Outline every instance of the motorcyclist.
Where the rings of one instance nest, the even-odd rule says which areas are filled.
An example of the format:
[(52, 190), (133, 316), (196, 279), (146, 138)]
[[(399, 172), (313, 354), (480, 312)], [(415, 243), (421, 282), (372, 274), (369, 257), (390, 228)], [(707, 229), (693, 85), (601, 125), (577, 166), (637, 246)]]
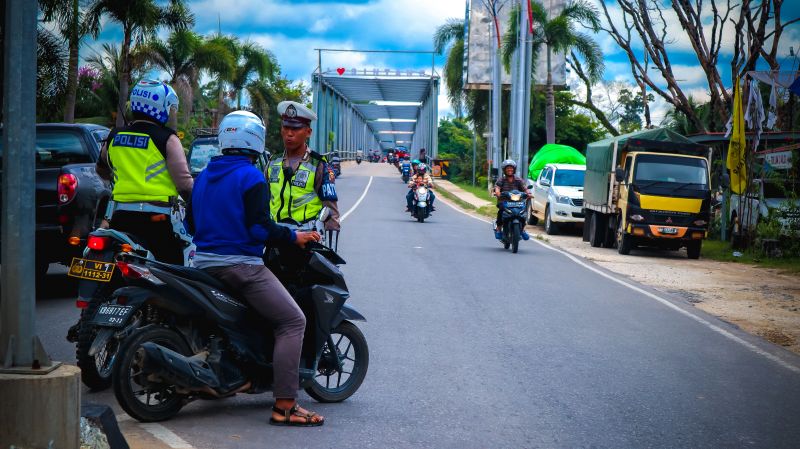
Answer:
[(417, 159), (413, 159), (415, 160), (411, 161), (412, 172), (411, 174), (412, 176), (417, 174), (420, 161)]
[(412, 167), (411, 163), (410, 158), (409, 156), (405, 156), (404, 160), (403, 160), (400, 165), (401, 170), (401, 174), (403, 170), (408, 170), (409, 174), (409, 176), (412, 172)]
[[(424, 164), (418, 164), (417, 171), (408, 182), (409, 191), (406, 196), (407, 204), (406, 212), (411, 212), (413, 206), (414, 190), (417, 185), (425, 185), (430, 189), (434, 188), (433, 180), (427, 172), (427, 166)], [(429, 189), (429, 202), (432, 211), (436, 209), (434, 207), (435, 195), (433, 191)]]
[[(533, 196), (525, 184), (524, 180), (516, 175), (517, 164), (514, 160), (508, 159), (502, 162), (501, 167), (504, 176), (498, 179), (494, 187), (493, 196), (497, 197), (497, 206), (498, 210), (494, 229), (496, 239), (502, 239), (502, 225), (501, 221), (502, 205), (501, 194), (508, 191), (517, 190), (526, 194), (529, 199)], [(530, 235), (523, 229), (520, 234), (524, 240), (528, 240)]]
[(302, 225), (317, 218), (323, 207), (328, 207), (331, 216), (323, 223), (330, 238), (340, 230), (339, 215), (337, 203), (338, 199), (335, 186), (335, 174), (323, 156), (311, 150), (306, 143), (312, 133), (311, 124), (317, 118), (315, 113), (302, 104), (292, 101), (284, 101), (278, 104), (277, 109), (282, 121), (281, 132), (285, 149), (284, 157), (272, 158), (264, 174), (270, 186), (270, 212), (277, 222), (293, 223)]
[(106, 212), (105, 218), (111, 228), (133, 234), (162, 262), (184, 265), (184, 249), (187, 245), (184, 240), (176, 238), (183, 229), (182, 220), (176, 215), (178, 195), (187, 200), (191, 197), (193, 182), (182, 145), (174, 130), (167, 125), (168, 120), (177, 114), (179, 99), (172, 87), (159, 81), (145, 79), (138, 82), (133, 88), (130, 95), (130, 104), (133, 120), (126, 127), (113, 128), (101, 150), (96, 169), (99, 176), (113, 182), (112, 199)]
[(306, 319), (298, 305), (276, 277), (262, 262), (266, 242), (290, 241), (302, 248), (309, 241), (319, 241), (321, 237), (317, 232), (297, 232), (277, 224), (271, 219), (268, 207), (269, 188), (262, 174), (254, 165), (258, 156), (264, 152), (265, 126), (259, 117), (248, 111), (234, 111), (224, 117), (219, 126), (219, 143), (222, 155), (214, 157), (198, 177), (191, 202), (191, 222), (197, 247), (195, 265), (221, 281), (258, 313), (273, 325), (275, 338), (273, 354), (274, 379), (273, 390), (275, 402), (270, 423), (278, 425), (316, 426), (324, 423), (323, 417), (299, 407), (296, 400), (299, 383), (299, 365)]

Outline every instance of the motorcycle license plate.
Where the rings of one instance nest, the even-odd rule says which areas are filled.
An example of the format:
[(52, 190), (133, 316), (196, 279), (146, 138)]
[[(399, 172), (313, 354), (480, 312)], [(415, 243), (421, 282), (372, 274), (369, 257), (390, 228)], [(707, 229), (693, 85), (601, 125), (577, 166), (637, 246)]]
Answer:
[(133, 309), (133, 306), (121, 305), (101, 305), (98, 309), (92, 321), (92, 324), (103, 326), (119, 327), (123, 326)]
[(112, 262), (105, 262), (79, 258), (75, 257), (72, 260), (68, 274), (68, 276), (101, 282), (109, 282), (111, 279), (116, 265)]
[(659, 232), (663, 234), (669, 234), (673, 235), (678, 233), (678, 229), (674, 227), (659, 227)]
[(509, 201), (506, 202), (506, 207), (510, 208), (523, 207), (525, 206), (525, 202), (519, 201), (515, 202)]

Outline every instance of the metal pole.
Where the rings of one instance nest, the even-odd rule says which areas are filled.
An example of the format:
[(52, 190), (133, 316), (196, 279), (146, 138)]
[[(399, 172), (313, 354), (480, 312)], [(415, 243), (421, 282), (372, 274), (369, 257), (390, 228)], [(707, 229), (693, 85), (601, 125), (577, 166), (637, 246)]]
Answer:
[[(502, 151), (501, 145), (502, 139), (501, 127), (502, 87), (500, 59), (500, 47), (495, 47), (492, 53), (493, 70), (492, 75), (492, 130), (493, 152), (493, 168), (499, 168)], [(491, 26), (492, 32), (492, 39), (493, 45), (497, 38), (497, 33), (494, 26)]]
[(2, 368), (50, 366), (51, 362), (44, 352), (35, 332), (35, 250), (31, 249), (35, 240), (35, 158), (36, 114), (35, 101), (36, 93), (37, 3), (26, 0), (7, 0), (5, 16), (3, 106), (4, 128), (2, 137), (3, 157), (2, 202), (2, 221), (0, 261), (2, 268), (0, 278), (0, 361)]
[(521, 29), (520, 48), (524, 48), (524, 57), (521, 67), (523, 77), (523, 94), (520, 100), (521, 106), (521, 177), (526, 180), (528, 179), (528, 168), (530, 137), (530, 116), (531, 110), (530, 106), (533, 87), (532, 72), (532, 38), (528, 24), (528, 17), (522, 9), (521, 14), (524, 18), (521, 24)]
[(476, 184), (476, 162), (477, 140), (477, 130), (473, 128), (473, 146), (472, 151), (473, 149), (472, 160), (472, 185), (475, 186)]

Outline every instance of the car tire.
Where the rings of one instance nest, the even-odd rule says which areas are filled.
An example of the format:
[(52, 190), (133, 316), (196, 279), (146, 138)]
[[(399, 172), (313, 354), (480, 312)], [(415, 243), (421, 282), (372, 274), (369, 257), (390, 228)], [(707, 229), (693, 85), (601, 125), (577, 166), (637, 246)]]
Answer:
[(550, 208), (548, 203), (545, 210), (545, 222), (544, 226), (545, 230), (548, 235), (558, 235), (558, 225), (552, 221), (551, 212)]
[(702, 240), (693, 240), (688, 243), (686, 248), (687, 252), (688, 259), (699, 259), (701, 251), (702, 245)]

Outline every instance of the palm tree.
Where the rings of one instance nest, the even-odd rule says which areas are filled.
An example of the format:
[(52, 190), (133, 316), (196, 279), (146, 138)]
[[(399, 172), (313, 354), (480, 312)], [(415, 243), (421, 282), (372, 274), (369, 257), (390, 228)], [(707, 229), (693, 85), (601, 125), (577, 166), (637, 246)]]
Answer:
[(465, 32), (464, 21), (459, 19), (449, 19), (446, 23), (437, 28), (434, 35), (434, 49), (440, 54), (447, 49), (446, 62), (443, 71), (444, 82), (447, 89), (447, 97), (459, 118), (465, 110), (476, 129), (485, 130), (487, 123), (487, 116), (489, 97), (489, 91), (483, 90), (474, 90), (464, 91), (463, 86), (463, 79)]
[[(567, 53), (574, 52), (582, 57), (586, 66), (586, 73), (591, 82), (600, 81), (604, 67), (602, 51), (597, 43), (587, 34), (577, 31), (577, 25), (582, 25), (597, 33), (600, 29), (600, 23), (597, 9), (585, 0), (570, 0), (559, 14), (550, 19), (544, 6), (540, 3), (529, 0), (534, 24), (534, 32), (532, 37), (535, 55), (538, 51), (538, 46), (545, 45), (547, 74), (546, 79), (546, 112), (545, 116), (546, 128), (546, 143), (555, 143), (555, 99), (552, 76), (552, 53)], [(513, 34), (504, 43), (504, 61), (508, 61), (512, 52), (516, 49), (517, 41), (512, 37), (517, 34)], [(511, 20), (509, 26), (516, 30), (517, 26), (516, 21)], [(516, 15), (521, 12), (517, 8)], [(509, 31), (506, 36), (512, 33)]]
[(171, 84), (185, 100), (186, 106), (184, 120), (187, 125), (191, 115), (195, 93), (199, 86), (200, 73), (205, 70), (217, 74), (231, 74), (234, 64), (234, 57), (229, 48), (214, 41), (205, 39), (190, 30), (182, 29), (173, 32), (165, 42), (154, 38), (138, 48), (143, 58), (169, 75)]
[(274, 81), (279, 71), (279, 67), (276, 58), (272, 53), (253, 42), (245, 42), (237, 45), (237, 61), (231, 77), (227, 81), (237, 102), (237, 109), (241, 109), (242, 98), (242, 94), (248, 84), (255, 79), (265, 79), (269, 81)]
[(39, 6), (43, 14), (43, 22), (55, 21), (60, 33), (67, 41), (69, 50), (66, 87), (66, 95), (63, 114), (63, 121), (71, 124), (74, 120), (78, 81), (79, 48), (81, 40), (88, 32), (82, 8), (86, 6), (87, 0), (39, 0)]
[(36, 92), (37, 116), (40, 120), (47, 121), (57, 120), (58, 110), (52, 107), (52, 103), (62, 98), (66, 92), (67, 68), (68, 51), (60, 37), (40, 26), (37, 35), (37, 87)]
[(146, 36), (150, 35), (163, 26), (176, 30), (186, 28), (194, 23), (194, 17), (182, 0), (171, 0), (167, 6), (159, 6), (155, 0), (94, 0), (87, 12), (87, 25), (95, 39), (99, 33), (101, 18), (106, 17), (120, 24), (123, 30), (123, 40), (120, 53), (122, 65), (119, 80), (119, 93), (116, 122), (117, 126), (122, 126), (124, 122), (124, 116), (131, 78), (131, 49), (134, 42), (139, 43), (143, 42)]
[[(102, 51), (89, 55), (86, 59), (86, 64), (99, 73), (98, 81), (100, 84), (99, 88), (93, 93), (97, 98), (100, 103), (106, 105), (107, 109), (101, 112), (111, 114), (117, 110), (119, 96), (119, 81), (123, 63), (119, 46), (106, 43), (102, 45)], [(134, 50), (131, 54), (131, 61), (130, 70), (133, 77), (141, 77), (149, 68), (148, 64), (140, 52)]]

